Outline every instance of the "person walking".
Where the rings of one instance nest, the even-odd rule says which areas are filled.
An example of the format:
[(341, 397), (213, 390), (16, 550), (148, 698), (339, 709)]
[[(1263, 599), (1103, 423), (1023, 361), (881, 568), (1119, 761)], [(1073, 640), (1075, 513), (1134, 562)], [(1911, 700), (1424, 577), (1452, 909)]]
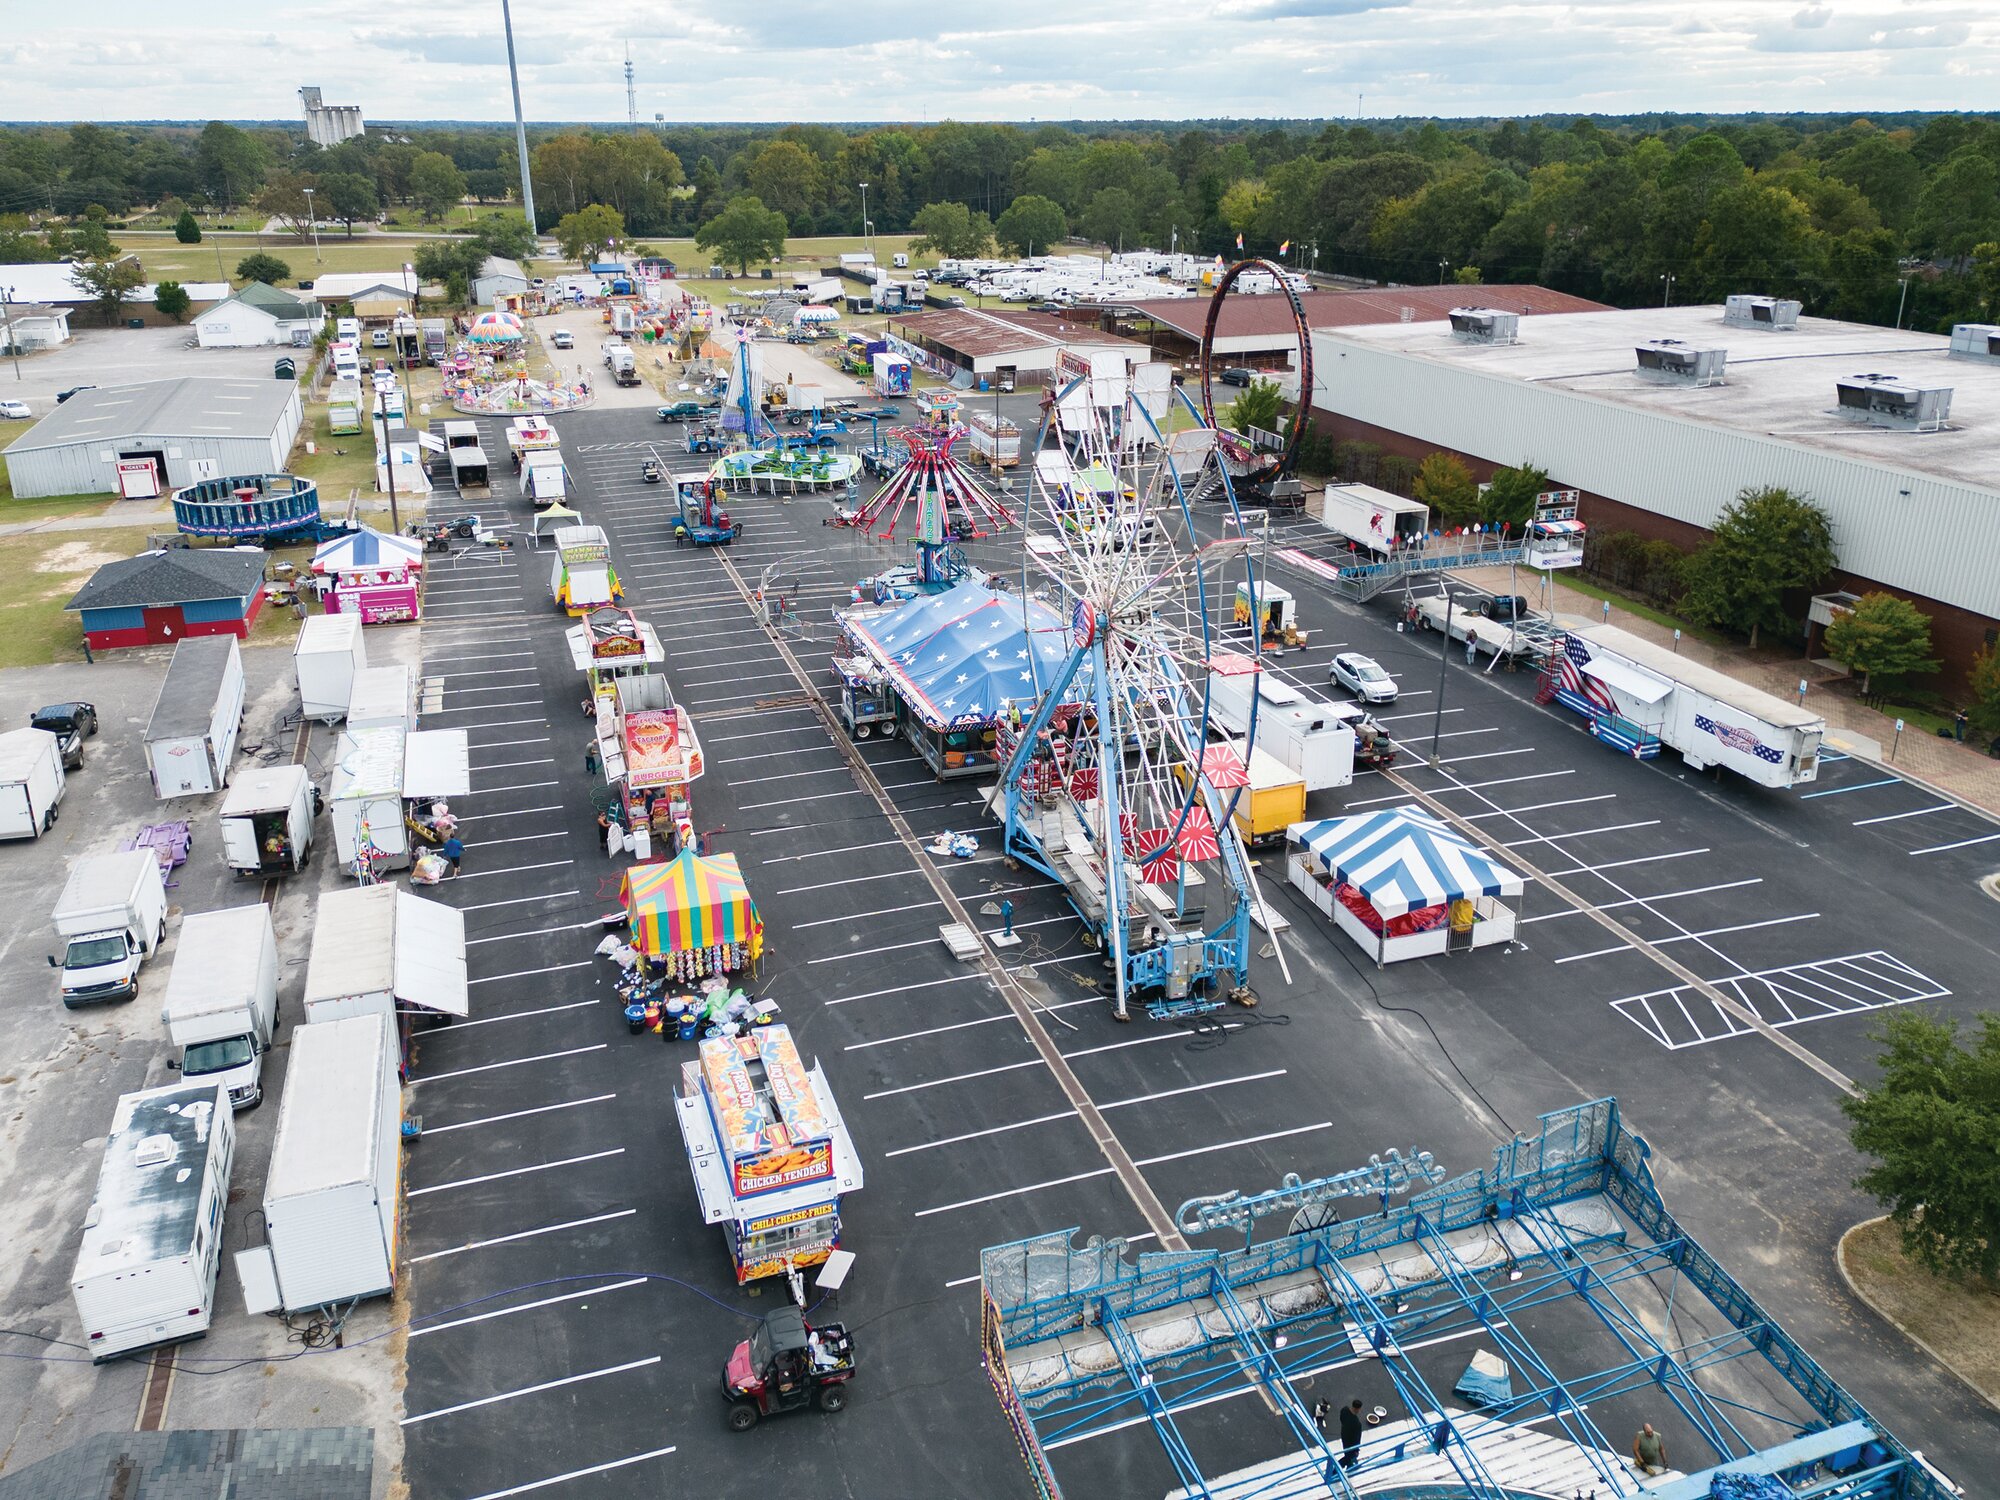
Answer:
[(1969, 719), (1967, 713), (1962, 709), (1955, 713), (1953, 724), (1953, 736), (1956, 742), (1963, 744), (1966, 740)]
[(600, 762), (597, 742), (594, 739), (587, 741), (584, 756), (584, 767), (587, 775), (595, 776), (599, 770)]
[(1669, 1465), (1663, 1440), (1650, 1423), (1645, 1423), (1635, 1437), (1633, 1448), (1635, 1465), (1641, 1475), (1648, 1477), (1664, 1473)]
[(1316, 1401), (1312, 1409), (1312, 1417), (1316, 1428), (1322, 1437), (1328, 1436), (1328, 1419), (1333, 1415), (1333, 1407), (1331, 1401), (1322, 1397)]
[(1351, 1470), (1357, 1466), (1363, 1430), (1362, 1401), (1357, 1397), (1339, 1413), (1339, 1428), (1342, 1450), (1340, 1463), (1343, 1469)]
[(456, 877), (460, 874), (464, 848), (462, 841), (454, 833), (444, 841), (440, 852), (449, 865), (451, 877)]

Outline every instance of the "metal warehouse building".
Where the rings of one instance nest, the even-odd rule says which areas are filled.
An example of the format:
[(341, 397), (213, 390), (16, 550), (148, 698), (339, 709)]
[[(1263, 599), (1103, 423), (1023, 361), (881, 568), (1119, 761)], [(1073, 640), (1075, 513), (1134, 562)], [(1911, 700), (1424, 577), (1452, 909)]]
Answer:
[(283, 472), (303, 419), (299, 387), (291, 380), (185, 378), (100, 387), (79, 392), (42, 419), (4, 453), (16, 498), (119, 492), (119, 462), (153, 459), (165, 487), (177, 487), (220, 475)]
[(1451, 320), (1314, 332), (1315, 417), (1322, 431), (1418, 458), (1435, 449), (1458, 453), (1483, 477), (1498, 466), (1533, 462), (1558, 486), (1582, 491), (1582, 517), (1591, 525), (1696, 545), (1728, 502), (1745, 486), (1783, 486), (1810, 496), (1831, 518), (1843, 587), (1859, 592), (1882, 588), (1913, 599), (1932, 616), (1934, 648), (1954, 675), (2000, 630), (2000, 361), (2000, 338), (1934, 336), (1811, 318), (1783, 326), (1797, 304), (1779, 304), (1777, 324), (1709, 306), (1507, 318), (1468, 313)]

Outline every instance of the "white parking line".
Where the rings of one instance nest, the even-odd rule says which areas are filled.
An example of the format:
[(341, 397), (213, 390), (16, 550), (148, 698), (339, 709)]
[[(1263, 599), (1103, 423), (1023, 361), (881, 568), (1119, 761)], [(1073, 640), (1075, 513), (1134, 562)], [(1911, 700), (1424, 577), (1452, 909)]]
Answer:
[(2000, 840), (2000, 832), (1949, 843), (1917, 849), (1910, 851), (1912, 855), (1920, 855), (1951, 850)]
[(561, 785), (560, 780), (546, 780), (488, 788), (476, 788), (467, 795), (481, 796), (522, 790), (537, 789)]
[[(662, 1356), (654, 1355), (622, 1364), (514, 1390), (399, 1419), (399, 1425), (406, 1427), (437, 1418), (541, 1392), (661, 1363)], [(515, 1490), (501, 1493), (519, 1493)]]
[(424, 1128), (425, 1134), (432, 1135), (467, 1129), (614, 1100), (617, 1096), (614, 1092), (535, 1107), (443, 1125), (432, 1125), (427, 1122)]
[(409, 1084), (435, 1082), (571, 1056), (607, 1049), (608, 1044), (598, 1043), (520, 1058), (485, 1064), (434, 1074), (414, 1075), (408, 1080)]
[(481, 677), (497, 675), (521, 676), (525, 674), (532, 679), (535, 675), (535, 669), (531, 666), (524, 668), (500, 669), (485, 669), (467, 672), (454, 671), (443, 675), (450, 682), (462, 678)]
[(1879, 816), (1854, 821), (1853, 826), (1865, 826), (1916, 817), (1939, 812), (1955, 810), (1957, 805), (1952, 803), (1942, 803), (1935, 805), (1890, 815)]
[(410, 1326), (407, 1337), (414, 1338), (511, 1315), (646, 1284), (646, 1278), (636, 1277), (612, 1282), (583, 1291), (560, 1294), (525, 1303), (424, 1326)]
[(625, 1154), (623, 1146), (567, 1158), (423, 1187), (406, 1188), (404, 1196), (411, 1198), (564, 1167)]
[(527, 766), (555, 764), (553, 756), (512, 762), (498, 763), (478, 766), (471, 768), (482, 773), (489, 770), (509, 769)]
[(1688, 850), (1640, 857), (1592, 865), (1580, 865), (1567, 870), (1546, 872), (1549, 879), (1562, 879), (1581, 874), (1592, 874), (1607, 870), (1617, 869), (1655, 862), (1707, 855), (1712, 852), (1709, 848), (1704, 847)]
[(425, 667), (465, 661), (479, 661), (501, 659), (533, 658), (533, 651), (522, 651), (424, 659)]
[(870, 957), (911, 948), (941, 945), (941, 939), (935, 934), (927, 938), (863, 949), (854, 949), (841, 953), (808, 960), (809, 965), (846, 961), (861, 957)]
[[(803, 754), (811, 753), (812, 747), (804, 747), (746, 755), (731, 755), (726, 758), (726, 765), (734, 766), (751, 761), (772, 758), (796, 758)], [(715, 743), (713, 737), (704, 737), (708, 743)], [(763, 734), (748, 738), (764, 738)]]
[[(1760, 877), (1609, 902), (1594, 904), (1593, 910), (1608, 911), (1634, 905), (1645, 906), (1654, 902), (1741, 888), (1763, 883)], [(1519, 926), (1585, 914), (1582, 908), (1565, 907), (1553, 911), (1519, 919)]]
[(528, 977), (542, 974), (589, 968), (594, 966), (595, 960), (583, 960), (575, 962), (553, 965), (522, 971), (512, 971), (502, 974), (469, 979), (468, 984), (473, 985), (497, 982), (519, 977)]
[[(864, 917), (871, 919), (886, 915), (932, 908), (941, 904), (934, 899), (921, 902), (885, 908), (872, 908)], [(853, 924), (863, 920), (863, 916), (852, 914), (789, 924), (793, 930), (812, 928), (826, 925)]]
[[(1045, 1065), (1040, 1057), (990, 1068), (866, 1094), (862, 1096), (865, 1101), (922, 1091), (931, 1088)], [(1116, 1169), (1106, 1168), (1107, 1172)]]
[[(1680, 933), (1673, 936), (1651, 940), (1654, 946), (1663, 946), (1684, 941), (1705, 939), (1716, 936), (1816, 919), (1822, 914), (1806, 913), (1781, 918), (1771, 919), (1702, 931)], [(1555, 959), (1556, 964), (1563, 964), (1632, 951), (1626, 944)]]
[(1591, 796), (1530, 805), (1520, 808), (1498, 809), (1486, 812), (1460, 815), (1467, 821), (1514, 816), (1536, 811), (1588, 804), (1605, 800), (1615, 800), (1617, 794), (1598, 794)]
[(860, 789), (851, 788), (752, 804), (739, 804), (738, 808), (739, 812), (789, 806), (800, 803), (854, 796), (865, 796), (870, 794)]
[[(542, 737), (530, 737), (512, 740), (490, 741), (482, 741), (475, 745), (469, 745), (470, 749), (502, 748), (533, 744), (549, 744), (551, 736)], [(490, 769), (490, 767), (481, 767), (477, 769)]]
[(482, 878), (491, 878), (496, 876), (571, 865), (575, 863), (573, 858), (527, 865), (467, 873), (449, 877), (454, 881)]
[(534, 1017), (540, 1015), (594, 1006), (602, 1002), (594, 1000), (586, 1000), (470, 1019), (456, 1020), (450, 1027), (431, 1033), (430, 1039), (435, 1040), (448, 1037), (474, 1027)]
[(554, 838), (563, 838), (569, 836), (567, 831), (510, 836), (470, 842), (466, 843), (466, 848), (483, 848), (516, 842), (542, 840)]
[(1075, 1110), (1070, 1109), (1009, 1124), (930, 1141), (885, 1152), (884, 1159), (890, 1159), (1028, 1128), (1041, 1124), (1077, 1118)]
[(983, 973), (961, 973), (930, 980), (846, 996), (826, 999), (822, 1003), (828, 1006), (839, 1005), (868, 999), (908, 993), (938, 987), (945, 985), (987, 979)]
[[(848, 771), (848, 767), (843, 762), (825, 768), (775, 775), (756, 774), (754, 783), (759, 785), (786, 779), (796, 779), (809, 776)], [(749, 757), (731, 759), (730, 764), (734, 764), (735, 759), (749, 759)]]
[(1565, 840), (1659, 825), (1661, 820), (1646, 820), (1563, 833), (1496, 840), (1504, 849), (1537, 843), (1559, 843)]
[[(533, 902), (579, 896), (579, 890), (572, 889), (567, 891), (558, 891), (522, 898), (511, 898), (500, 901), (468, 905), (457, 909), (465, 913), (519, 904), (528, 904)], [(473, 819), (461, 819), (460, 822), (471, 821)]]
[(466, 940), (468, 946), (590, 929), (602, 929), (601, 920), (594, 918), (586, 921), (543, 928), (501, 934)]
[(627, 1208), (577, 1220), (563, 1222), (513, 1234), (475, 1241), (438, 1251), (410, 1257), (410, 1263), (421, 1263), (487, 1247), (514, 1242), (635, 1215), (636, 1209)]

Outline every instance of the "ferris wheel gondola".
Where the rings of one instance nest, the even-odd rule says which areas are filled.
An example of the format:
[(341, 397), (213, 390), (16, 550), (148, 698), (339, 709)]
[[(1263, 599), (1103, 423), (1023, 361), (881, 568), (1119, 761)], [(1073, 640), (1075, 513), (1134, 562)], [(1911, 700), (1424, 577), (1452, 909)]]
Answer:
[(1254, 587), (1254, 562), (1243, 535), (1203, 541), (1182, 479), (1207, 457), (1214, 433), (1200, 427), (1169, 436), (1135, 389), (1120, 360), (1072, 379), (1047, 401), (1023, 515), (1023, 598), (1044, 600), (1069, 621), (1070, 649), (1059, 671), (1035, 684), (1036, 709), (1025, 722), (1002, 725), (1000, 798), (1008, 853), (1061, 881), (1114, 971), (1114, 1012), (1123, 1020), (1135, 995), (1158, 1017), (1201, 1013), (1233, 999), (1248, 1004), (1250, 923), (1258, 898), (1232, 811), (1247, 787), (1248, 742), (1211, 741), (1210, 675), (1259, 671), (1255, 633), (1244, 652), (1222, 646), (1216, 621), (1239, 580)]

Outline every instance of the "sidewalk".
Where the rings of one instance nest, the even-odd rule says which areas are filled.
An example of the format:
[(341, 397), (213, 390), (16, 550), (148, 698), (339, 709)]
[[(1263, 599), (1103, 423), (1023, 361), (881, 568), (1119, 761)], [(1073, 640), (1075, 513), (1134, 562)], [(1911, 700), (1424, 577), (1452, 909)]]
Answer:
[[(1825, 668), (1799, 657), (1777, 662), (1740, 648), (1714, 646), (1686, 635), (1678, 646), (1679, 654), (1781, 699), (1795, 702), (1801, 677), (1811, 683), (1805, 705), (1826, 718), (1828, 747), (1915, 778), (1960, 801), (2000, 818), (2000, 762), (1971, 748), (1914, 728), (1904, 731), (1898, 745), (1894, 719), (1837, 692), (1819, 690), (1831, 678)], [(1552, 579), (1548, 598), (1555, 613), (1596, 623), (1604, 620), (1603, 601)], [(1672, 630), (1612, 603), (1609, 624), (1668, 649), (1675, 649)], [(1472, 585), (1493, 592), (1507, 592), (1510, 571), (1499, 567), (1460, 570), (1453, 575)]]

